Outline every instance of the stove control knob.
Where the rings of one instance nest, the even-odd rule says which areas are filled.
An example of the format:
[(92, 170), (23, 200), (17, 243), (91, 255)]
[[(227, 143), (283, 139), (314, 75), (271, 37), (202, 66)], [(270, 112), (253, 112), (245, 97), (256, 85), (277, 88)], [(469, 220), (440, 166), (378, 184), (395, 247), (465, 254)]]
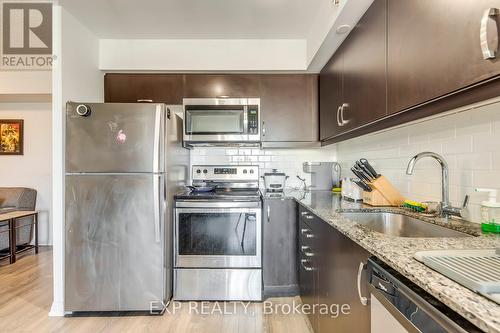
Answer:
[(198, 168), (196, 171), (197, 174), (200, 174), (201, 172), (200, 168), (199, 170)]
[(207, 174), (208, 170), (207, 172), (207, 169), (204, 169), (203, 172), (205, 174)]
[(246, 168), (245, 170), (244, 168), (243, 173), (246, 174), (247, 172)]
[(251, 174), (255, 173), (254, 172), (253, 168), (252, 170), (251, 168), (249, 172), (251, 173), (249, 174)]

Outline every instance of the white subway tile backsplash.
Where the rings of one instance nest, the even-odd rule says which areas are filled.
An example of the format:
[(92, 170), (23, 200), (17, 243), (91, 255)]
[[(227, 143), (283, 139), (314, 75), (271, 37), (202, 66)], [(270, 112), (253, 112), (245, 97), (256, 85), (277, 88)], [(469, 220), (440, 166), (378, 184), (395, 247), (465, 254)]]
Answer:
[(232, 156), (232, 161), (235, 162), (244, 162), (245, 160), (245, 156), (242, 156), (238, 155), (236, 156)]
[(492, 134), (488, 132), (481, 132), (473, 135), (473, 150), (476, 152), (491, 152), (500, 151), (500, 134)]
[[(238, 155), (238, 149), (226, 149), (226, 155)], [(199, 149), (197, 150), (206, 152), (208, 150), (206, 149), (202, 149), (204, 150)]]
[(297, 179), (297, 175), (305, 179), (310, 184), (310, 175), (302, 171), (302, 163), (308, 161), (336, 161), (336, 149), (333, 145), (328, 147), (309, 149), (267, 149), (245, 148), (238, 149), (234, 148), (196, 148), (191, 151), (191, 164), (222, 164), (239, 165), (250, 164), (259, 166), (261, 175), (275, 168), (289, 175), (287, 186), (292, 187), (298, 187), (303, 184)]
[(455, 110), (441, 117), (406, 125), (342, 142), (336, 145), (338, 158), (344, 170), (349, 170), (355, 160), (366, 156), (379, 172), (385, 174), (406, 198), (422, 201), (429, 200), (441, 201), (441, 173), (439, 164), (428, 157), (417, 162), (413, 176), (405, 175), (407, 163), (412, 156), (423, 151), (432, 151), (443, 155), (448, 163), (450, 170), (450, 197), (453, 205), (460, 206), (466, 194), (471, 196), (469, 209), (474, 221), (478, 222), (480, 218), (479, 212), (480, 202), (486, 199), (484, 195), (473, 191), (475, 187), (486, 187), (500, 189), (500, 98)]
[(467, 135), (465, 136), (459, 136), (453, 139), (442, 140), (442, 154), (447, 154), (472, 153), (472, 135)]
[(500, 152), (493, 152), (492, 155), (492, 169), (495, 170), (500, 170)]
[(238, 152), (239, 155), (252, 155), (252, 149), (246, 148), (244, 149), (239, 149)]
[(459, 154), (455, 156), (456, 160), (456, 168), (460, 170), (487, 170), (492, 168), (492, 152), (487, 152), (485, 153)]
[(499, 188), (500, 190), (500, 181), (499, 172), (496, 170), (477, 170), (473, 171), (473, 185), (474, 187), (485, 188)]
[(257, 156), (261, 155), (263, 152), (262, 150), (258, 149), (252, 149), (251, 153), (253, 154), (251, 155)]

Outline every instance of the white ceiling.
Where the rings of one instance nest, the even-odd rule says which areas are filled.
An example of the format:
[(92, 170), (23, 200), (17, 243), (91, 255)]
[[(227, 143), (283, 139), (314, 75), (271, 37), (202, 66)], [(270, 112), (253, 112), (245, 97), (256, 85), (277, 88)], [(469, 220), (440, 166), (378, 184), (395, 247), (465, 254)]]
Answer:
[(321, 10), (328, 6), (332, 6), (332, 0), (141, 0), (60, 0), (62, 6), (100, 38), (183, 39), (296, 39), (307, 38), (309, 32)]

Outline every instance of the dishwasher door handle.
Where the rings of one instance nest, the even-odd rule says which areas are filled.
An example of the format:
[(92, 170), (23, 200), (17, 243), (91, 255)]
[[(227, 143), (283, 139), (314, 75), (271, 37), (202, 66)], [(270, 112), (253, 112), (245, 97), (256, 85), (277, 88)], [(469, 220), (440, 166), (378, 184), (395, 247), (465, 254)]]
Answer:
[(368, 303), (368, 298), (364, 296), (362, 296), (361, 285), (362, 274), (366, 266), (367, 265), (360, 261), (357, 276), (357, 289), (360, 302), (363, 306), (366, 306)]

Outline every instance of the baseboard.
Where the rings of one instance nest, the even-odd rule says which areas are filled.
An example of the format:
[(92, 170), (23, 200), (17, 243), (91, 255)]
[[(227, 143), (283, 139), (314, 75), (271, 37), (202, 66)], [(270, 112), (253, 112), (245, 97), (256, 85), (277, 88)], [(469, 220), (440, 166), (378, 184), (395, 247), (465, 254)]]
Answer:
[(55, 302), (55, 300), (52, 304), (50, 311), (48, 315), (50, 317), (63, 317), (64, 315), (64, 304), (61, 302)]
[(275, 297), (286, 297), (297, 296), (300, 294), (300, 290), (298, 285), (287, 285), (285, 286), (264, 286), (264, 298)]

